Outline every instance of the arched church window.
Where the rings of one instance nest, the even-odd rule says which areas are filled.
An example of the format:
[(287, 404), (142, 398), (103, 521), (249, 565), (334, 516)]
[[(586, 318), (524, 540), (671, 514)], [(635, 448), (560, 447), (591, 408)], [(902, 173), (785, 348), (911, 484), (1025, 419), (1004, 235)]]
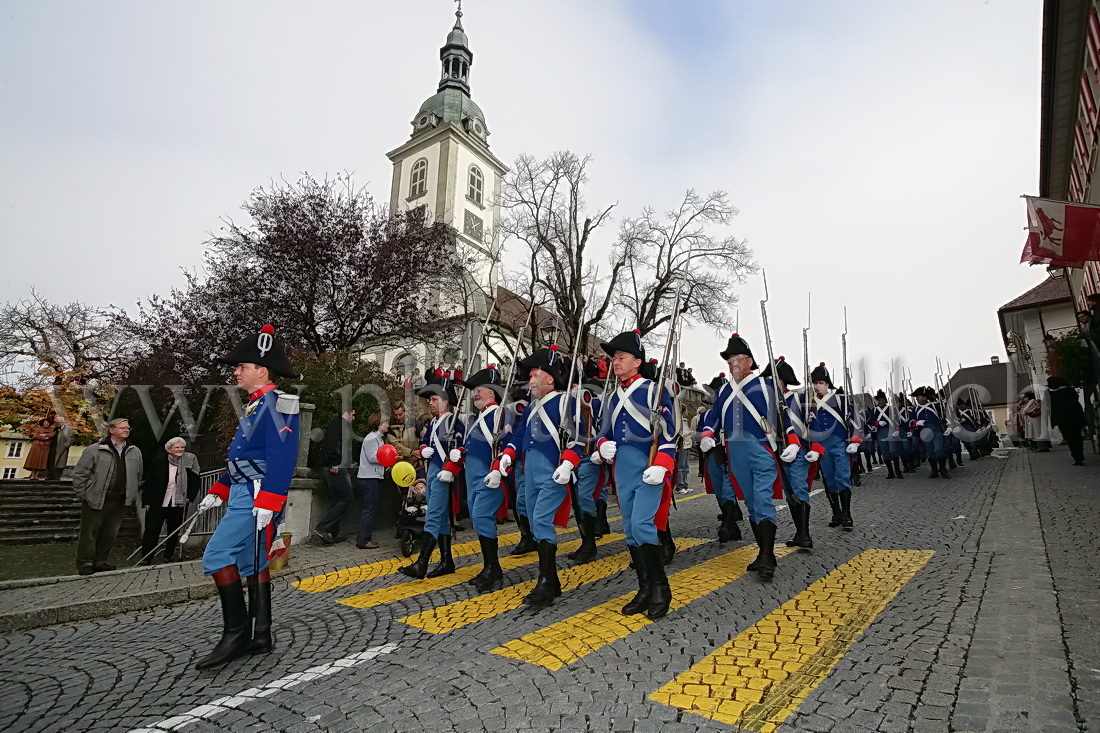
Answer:
[(405, 376), (409, 375), (417, 365), (416, 357), (413, 353), (406, 351), (395, 360), (394, 365), (400, 375)]
[(467, 195), (470, 200), (479, 205), (483, 205), (484, 175), (476, 165), (471, 165), (469, 170), (468, 191)]
[(426, 194), (427, 188), (427, 178), (428, 162), (424, 157), (414, 162), (411, 173), (410, 198), (414, 198)]

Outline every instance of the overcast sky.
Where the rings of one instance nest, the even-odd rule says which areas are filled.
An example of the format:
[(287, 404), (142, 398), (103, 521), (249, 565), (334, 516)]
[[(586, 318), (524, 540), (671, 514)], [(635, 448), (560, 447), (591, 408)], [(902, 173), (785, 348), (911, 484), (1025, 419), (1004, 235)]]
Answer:
[[(727, 233), (747, 238), (769, 278), (771, 327), (778, 353), (800, 358), (808, 292), (814, 297), (810, 360), (839, 364), (842, 309), (848, 307), (850, 361), (865, 360), (868, 388), (885, 378), (884, 362), (897, 355), (911, 366), (916, 382), (929, 382), (936, 358), (972, 366), (1003, 352), (995, 309), (1045, 278), (1044, 270), (1018, 265), (1026, 220), (1021, 194), (1037, 194), (1041, 0), (806, 2), (781, 1), (466, 0), (463, 19), (473, 53), (471, 94), (486, 114), (492, 151), (504, 161), (566, 149), (594, 155), (588, 199), (594, 207), (617, 202), (618, 217), (674, 206), (687, 188), (727, 191), (740, 213)], [(438, 52), (455, 18), (448, 0), (264, 2), (0, 1), (0, 236), (6, 257), (0, 278), (6, 300), (37, 290), (49, 298), (125, 306), (183, 282), (180, 269), (197, 267), (209, 232), (238, 210), (252, 189), (281, 177), (349, 171), (381, 201), (387, 201), (391, 167), (384, 154), (409, 139), (411, 118), (439, 81)], [(684, 339), (683, 356), (705, 380), (725, 367), (718, 357), (732, 324), (720, 336), (703, 327)], [(740, 329), (759, 356), (763, 356), (759, 276), (741, 288)], [(505, 265), (516, 264), (520, 247), (506, 245)], [(609, 246), (615, 225), (602, 233)]]

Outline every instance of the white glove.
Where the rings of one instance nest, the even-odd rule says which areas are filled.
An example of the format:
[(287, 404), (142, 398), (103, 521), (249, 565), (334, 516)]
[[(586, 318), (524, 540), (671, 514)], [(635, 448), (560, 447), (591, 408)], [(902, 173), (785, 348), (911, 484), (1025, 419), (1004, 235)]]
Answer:
[(820, 459), (820, 455), (817, 451), (811, 450), (805, 454), (805, 459), (811, 463), (816, 462)]
[(594, 453), (590, 455), (590, 459), (593, 464), (598, 465), (602, 464), (603, 460), (598, 451)]
[(700, 442), (699, 447), (702, 452), (707, 452), (714, 448), (716, 444), (715, 438), (708, 436), (701, 438)]
[(450, 471), (446, 470), (442, 470), (437, 473), (436, 479), (440, 481), (446, 483), (452, 483), (454, 480), (454, 474)]
[(892, 437), (896, 437), (900, 436), (900, 432), (899, 430), (896, 430), (892, 432)]
[(961, 426), (957, 426), (952, 429), (952, 431), (955, 435), (959, 435), (962, 431), (962, 427)]
[(560, 485), (565, 485), (570, 482), (573, 472), (573, 465), (568, 461), (562, 461), (561, 463), (554, 472), (552, 477), (555, 482)]
[(253, 507), (252, 512), (256, 520), (257, 530), (261, 530), (271, 523), (274, 513), (272, 510), (264, 509), (257, 507)]
[(781, 452), (780, 458), (785, 462), (790, 463), (796, 459), (800, 446), (796, 444), (790, 444)]
[(918, 420), (915, 424), (919, 427), (924, 427), (926, 422), (925, 420)]
[(458, 449), (451, 449), (449, 453), (449, 460), (456, 463), (462, 461), (462, 452)]
[(944, 437), (949, 437), (953, 434), (951, 429), (948, 429), (943, 432)]
[(484, 481), (485, 485), (489, 488), (496, 488), (500, 487), (502, 480), (502, 475), (500, 471), (496, 470), (492, 470), (486, 474)]
[(647, 468), (643, 473), (642, 478), (643, 482), (649, 485), (658, 485), (663, 483), (667, 471), (666, 467), (654, 465)]
[(857, 453), (860, 449), (861, 444), (857, 443), (849, 443), (846, 448), (846, 452), (851, 455)]
[(421, 449), (421, 457), (424, 459), (430, 459), (435, 453), (434, 447), (426, 446)]
[(509, 455), (505, 453), (500, 455), (499, 462), (499, 467), (502, 472), (506, 472), (512, 464), (512, 459)]
[(881, 420), (877, 422), (877, 426), (881, 427), (885, 427), (887, 426), (887, 422)]
[(223, 500), (216, 494), (207, 494), (198, 505), (197, 512), (204, 512), (212, 508), (220, 507), (223, 503)]
[(606, 441), (599, 447), (599, 453), (604, 460), (610, 461), (614, 459), (617, 451), (617, 444), (613, 441)]

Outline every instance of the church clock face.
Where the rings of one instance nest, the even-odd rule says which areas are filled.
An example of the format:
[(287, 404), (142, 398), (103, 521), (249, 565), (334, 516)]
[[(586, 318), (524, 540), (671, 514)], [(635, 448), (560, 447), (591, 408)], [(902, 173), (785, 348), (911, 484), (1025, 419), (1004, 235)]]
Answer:
[(480, 217), (466, 209), (464, 219), (464, 234), (481, 243), (483, 236), (483, 222)]

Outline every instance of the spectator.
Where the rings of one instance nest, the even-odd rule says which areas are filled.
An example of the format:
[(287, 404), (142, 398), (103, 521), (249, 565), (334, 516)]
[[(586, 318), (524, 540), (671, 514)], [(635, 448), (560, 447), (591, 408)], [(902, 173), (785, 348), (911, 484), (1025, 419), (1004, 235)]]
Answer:
[(1095, 338), (1097, 333), (1100, 332), (1100, 293), (1093, 293), (1086, 296), (1090, 312), (1090, 318), (1088, 326), (1088, 331)]
[(57, 423), (56, 418), (57, 435), (51, 446), (51, 451), (47, 473), (47, 478), (57, 479), (62, 477), (69, 465), (68, 460), (69, 451), (74, 434), (73, 428), (67, 423)]
[(23, 468), (31, 473), (29, 479), (40, 479), (44, 478), (49, 465), (50, 448), (57, 432), (53, 416), (39, 420), (30, 433), (31, 441), (31, 446), (24, 463)]
[(186, 441), (180, 437), (174, 437), (165, 443), (165, 453), (159, 456), (152, 462), (142, 489), (142, 504), (145, 510), (145, 516), (142, 549), (142, 564), (147, 565), (153, 561), (148, 557), (156, 547), (162, 525), (166, 525), (166, 532), (169, 537), (164, 546), (164, 561), (173, 560), (179, 537), (173, 535), (182, 523), (187, 505), (195, 499), (200, 489), (199, 465), (197, 457), (192, 453), (186, 452)]
[(688, 484), (689, 461), (692, 451), (694, 435), (688, 415), (686, 405), (681, 408), (680, 423), (680, 434), (677, 440), (677, 466), (678, 466), (676, 491), (680, 494), (689, 494), (691, 490)]
[(73, 489), (81, 500), (81, 517), (76, 559), (78, 573), (84, 575), (116, 569), (106, 561), (123, 519), (126, 505), (136, 503), (143, 474), (143, 462), (139, 449), (128, 442), (131, 426), (126, 418), (115, 418), (108, 423), (106, 437), (83, 451), (73, 471)]
[(1042, 433), (1042, 405), (1036, 398), (1033, 389), (1029, 388), (1024, 393), (1025, 400), (1021, 410), (1024, 417), (1024, 436), (1030, 450), (1038, 450), (1038, 442)]
[(412, 463), (415, 469), (419, 461), (418, 453), (419, 439), (416, 434), (416, 421), (409, 416), (403, 403), (397, 403), (393, 409), (392, 421), (387, 419), (388, 430), (383, 431), (386, 443), (394, 446), (398, 453), (398, 460)]
[(424, 377), (420, 372), (419, 367), (414, 367), (412, 372), (411, 381), (411, 389), (415, 392), (423, 388), (426, 384)]
[(686, 367), (686, 382), (685, 386), (694, 386), (697, 382), (693, 374), (693, 367)]
[(339, 534), (341, 521), (353, 502), (351, 479), (348, 469), (348, 451), (345, 451), (345, 430), (350, 438), (351, 426), (355, 416), (355, 410), (351, 409), (334, 419), (326, 429), (323, 441), (324, 469), (323, 475), (329, 492), (330, 505), (328, 511), (316, 526), (314, 532), (324, 543), (329, 545), (344, 541), (347, 538)]
[(601, 356), (597, 361), (598, 375), (598, 379), (606, 379), (608, 375), (608, 363), (606, 359)]
[(376, 549), (380, 546), (372, 539), (372, 533), (379, 502), (380, 485), (385, 473), (384, 467), (378, 461), (377, 454), (384, 442), (383, 437), (389, 429), (389, 421), (378, 412), (370, 416), (368, 423), (370, 431), (364, 439), (361, 448), (359, 463), (358, 480), (362, 498), (362, 509), (356, 545), (360, 549)]
[(1058, 427), (1073, 457), (1073, 466), (1084, 466), (1083, 439), (1083, 431), (1086, 425), (1086, 418), (1076, 390), (1061, 376), (1053, 375), (1048, 378), (1050, 414), (1051, 423)]

